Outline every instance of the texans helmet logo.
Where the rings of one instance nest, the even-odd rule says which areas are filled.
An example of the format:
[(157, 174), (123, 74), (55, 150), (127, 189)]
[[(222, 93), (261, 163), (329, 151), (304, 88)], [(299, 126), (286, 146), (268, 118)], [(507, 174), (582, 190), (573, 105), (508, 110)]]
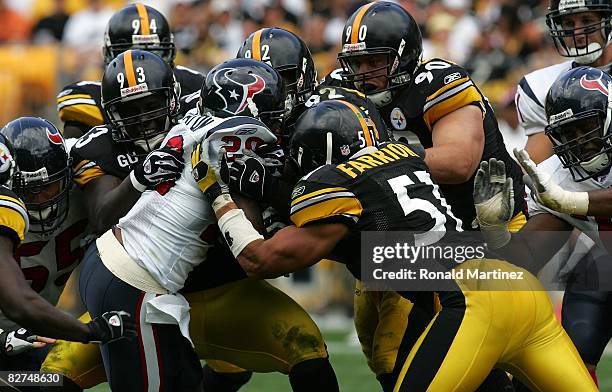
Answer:
[(46, 134), (48, 138), (53, 144), (62, 145), (63, 143), (63, 139), (61, 135), (56, 129), (52, 129), (46, 128)]
[(598, 79), (592, 80), (586, 78), (586, 75), (583, 75), (580, 80), (580, 84), (584, 89), (589, 90), (598, 91), (608, 97), (608, 87), (601, 81), (603, 74), (603, 72)]
[[(225, 106), (222, 110), (228, 113), (235, 115), (243, 111), (248, 105), (250, 100), (257, 94), (263, 91), (265, 87), (265, 81), (261, 76), (253, 74), (249, 75), (253, 80), (249, 83), (243, 83), (233, 79), (229, 74), (236, 69), (232, 68), (226, 68), (218, 71), (214, 77), (214, 82), (217, 87), (216, 93), (223, 99)], [(222, 88), (219, 83), (223, 78), (227, 79)]]

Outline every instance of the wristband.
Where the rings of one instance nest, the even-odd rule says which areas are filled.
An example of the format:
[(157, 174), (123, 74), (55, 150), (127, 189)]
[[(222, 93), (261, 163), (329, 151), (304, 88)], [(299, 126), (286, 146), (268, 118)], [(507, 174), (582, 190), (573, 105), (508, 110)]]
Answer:
[(133, 169), (130, 173), (130, 180), (134, 189), (141, 193), (145, 191), (147, 188), (147, 187), (139, 182), (136, 178)]
[(216, 197), (212, 204), (212, 208), (215, 213), (216, 214), (218, 210), (230, 203), (234, 203), (233, 199), (229, 193), (221, 193), (220, 195)]
[(218, 225), (234, 257), (237, 258), (245, 247), (252, 242), (259, 239), (263, 239), (263, 236), (255, 229), (250, 221), (246, 217), (243, 210), (239, 209), (232, 209), (224, 214), (218, 221)]

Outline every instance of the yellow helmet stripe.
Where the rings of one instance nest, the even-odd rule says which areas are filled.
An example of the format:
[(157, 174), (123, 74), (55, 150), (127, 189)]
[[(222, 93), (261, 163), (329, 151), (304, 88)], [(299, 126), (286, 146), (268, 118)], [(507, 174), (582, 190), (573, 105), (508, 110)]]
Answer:
[(370, 7), (374, 5), (375, 1), (366, 5), (362, 6), (355, 17), (355, 18), (352, 25), (351, 36), (351, 43), (353, 44), (358, 43), (358, 41), (359, 31), (362, 19), (364, 15)]
[(261, 29), (253, 33), (252, 46), (252, 58), (256, 60), (261, 60), (261, 50), (260, 46), (261, 36), (265, 29)]
[(374, 146), (374, 144), (363, 114), (361, 110), (354, 105), (346, 101), (340, 100), (337, 101), (342, 103), (348, 107), (354, 112), (358, 119), (362, 129), (365, 138), (366, 146)]
[(123, 61), (124, 59), (124, 65), (126, 73), (126, 77), (128, 82), (128, 87), (132, 87), (136, 85), (136, 80), (133, 66), (132, 55), (132, 50), (129, 50), (124, 53)]
[(149, 18), (147, 10), (144, 4), (140, 3), (136, 3), (136, 6), (138, 14), (140, 18), (140, 31), (142, 35), (148, 35), (150, 34), (149, 23)]

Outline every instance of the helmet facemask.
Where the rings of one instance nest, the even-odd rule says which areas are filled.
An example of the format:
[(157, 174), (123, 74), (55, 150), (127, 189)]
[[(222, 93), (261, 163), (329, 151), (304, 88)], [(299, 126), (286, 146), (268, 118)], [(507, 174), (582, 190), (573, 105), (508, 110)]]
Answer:
[(30, 221), (30, 232), (46, 235), (52, 235), (56, 229), (60, 227), (67, 217), (69, 210), (69, 192), (72, 185), (72, 175), (70, 158), (65, 168), (55, 173), (49, 174), (46, 167), (33, 172), (28, 172), (17, 170), (14, 176), (13, 185), (13, 189), (16, 193), (24, 202), (27, 209)]
[(111, 101), (104, 107), (113, 127), (113, 139), (118, 142), (131, 143), (146, 153), (150, 152), (160, 145), (170, 128), (174, 125), (178, 109), (178, 100), (175, 94), (168, 89), (157, 89), (140, 94), (126, 97)]
[(546, 127), (546, 133), (552, 141), (554, 153), (559, 157), (565, 168), (569, 168), (575, 181), (583, 181), (590, 178), (607, 175), (612, 165), (612, 134), (610, 134), (610, 122), (612, 118), (612, 92), (608, 97), (608, 104), (606, 112), (598, 109), (589, 110), (559, 121), (553, 122)]
[[(600, 16), (600, 20), (578, 28), (563, 26), (563, 18), (572, 15), (578, 15), (591, 10), (563, 14), (559, 10), (550, 12), (547, 16), (547, 23), (556, 48), (560, 56), (573, 58), (577, 63), (585, 65), (591, 64), (600, 58), (605, 48), (609, 45), (612, 40), (612, 15), (606, 12), (597, 12)], [(603, 47), (599, 42), (595, 42), (591, 36), (599, 32), (603, 39)]]
[[(359, 51), (353, 52), (349, 51), (338, 54), (338, 59), (344, 71), (342, 76), (345, 81), (354, 85), (356, 89), (367, 95), (377, 106), (381, 107), (387, 105), (392, 100), (394, 90), (410, 83), (414, 71), (420, 63), (420, 57), (414, 66), (410, 67), (401, 67), (405, 69), (400, 71), (401, 55), (396, 49), (388, 47), (381, 47), (366, 50), (367, 52)], [(383, 65), (370, 68), (367, 71), (359, 72), (359, 65), (361, 61), (371, 59), (375, 56), (385, 56), (386, 60), (382, 62)], [(385, 81), (384, 87), (377, 87), (370, 81), (384, 77)]]

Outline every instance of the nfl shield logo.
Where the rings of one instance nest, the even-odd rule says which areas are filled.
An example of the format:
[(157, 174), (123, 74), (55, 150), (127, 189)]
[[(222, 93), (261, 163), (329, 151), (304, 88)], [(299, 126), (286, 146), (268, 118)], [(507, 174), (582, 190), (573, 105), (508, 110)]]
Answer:
[(350, 147), (347, 145), (342, 145), (340, 148), (340, 153), (344, 156), (346, 156), (350, 154)]

